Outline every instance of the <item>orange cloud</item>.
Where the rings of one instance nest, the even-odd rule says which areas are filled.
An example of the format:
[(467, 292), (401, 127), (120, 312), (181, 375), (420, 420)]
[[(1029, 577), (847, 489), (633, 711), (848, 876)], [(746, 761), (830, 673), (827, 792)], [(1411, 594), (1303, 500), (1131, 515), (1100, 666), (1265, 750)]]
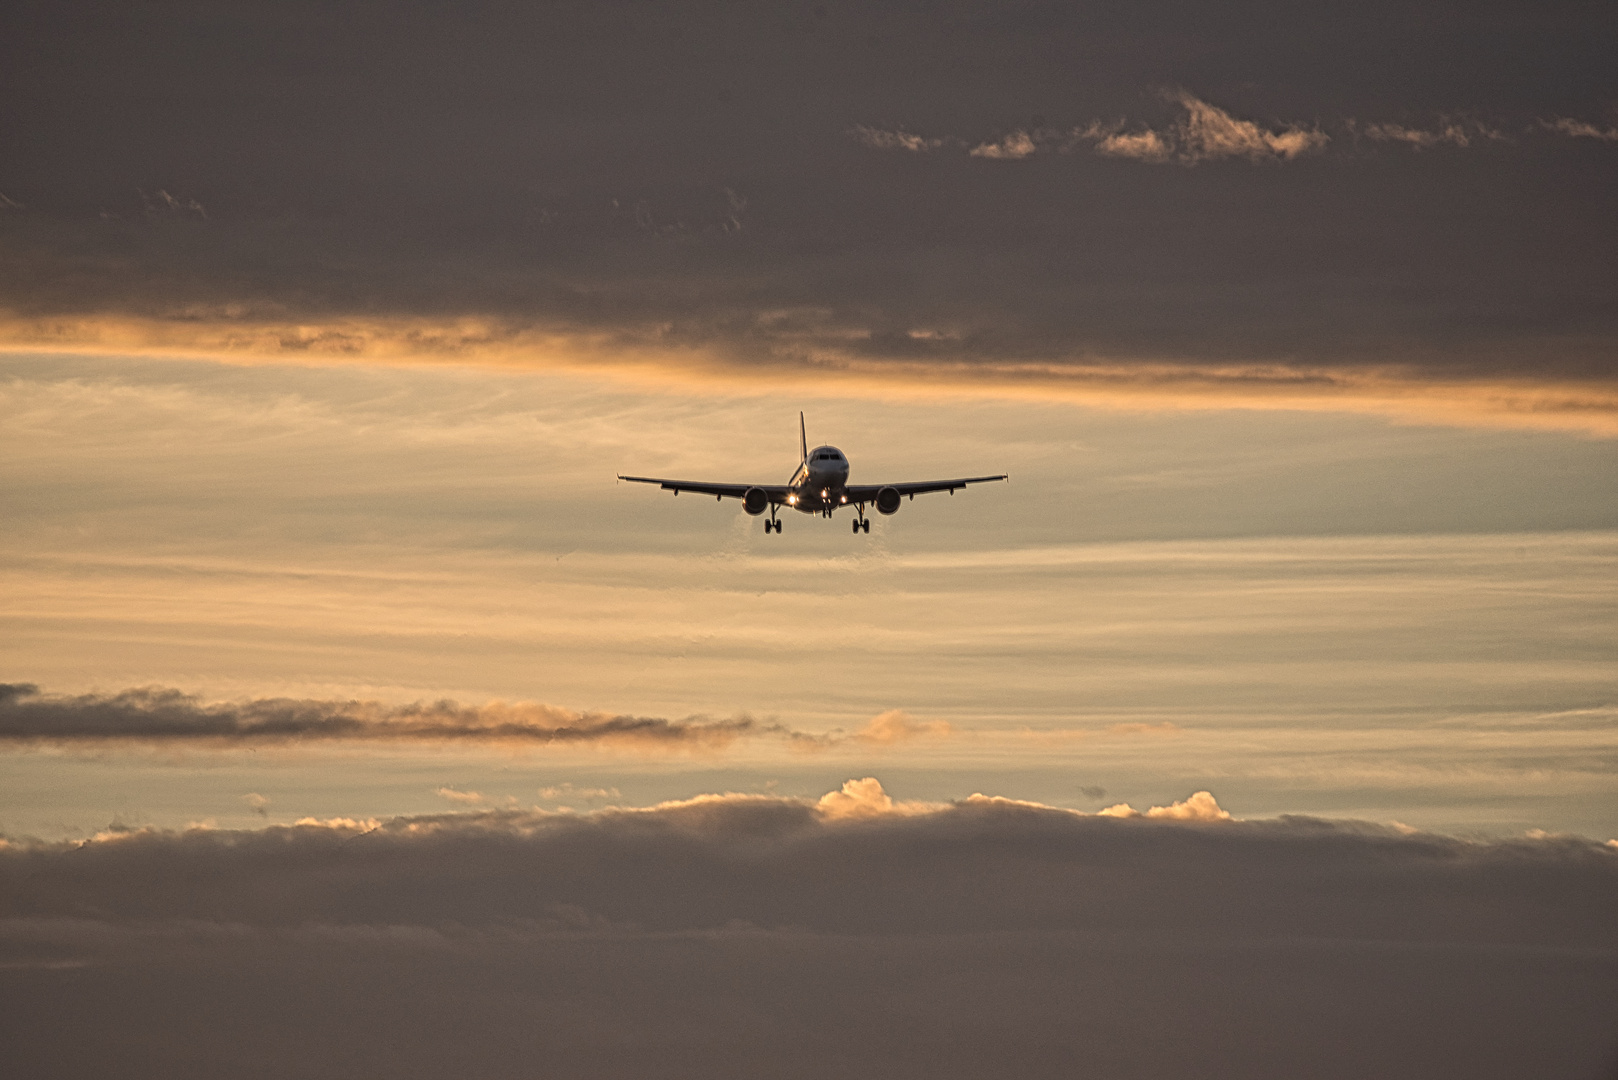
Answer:
[(352, 320), (291, 324), (89, 317), (48, 322), (0, 318), (0, 352), (182, 357), (236, 363), (442, 365), (553, 371), (654, 388), (749, 396), (775, 392), (822, 391), (832, 378), (841, 392), (872, 397), (1065, 401), (1093, 407), (1133, 410), (1273, 409), (1373, 413), (1421, 423), (1573, 431), (1618, 438), (1618, 384), (1603, 378), (1481, 374), (1434, 377), (1419, 364), (1313, 364), (1303, 361), (1239, 363), (1198, 360), (1082, 357), (1029, 360), (875, 357), (825, 341), (806, 343), (794, 355), (733, 357), (723, 349), (660, 343), (655, 335), (627, 336), (521, 327), (496, 321)]
[(878, 780), (872, 777), (852, 779), (844, 783), (839, 791), (830, 792), (820, 798), (814, 808), (824, 818), (832, 820), (863, 819), (891, 815), (909, 816), (936, 812), (945, 808), (947, 804), (940, 804), (908, 801), (897, 802), (887, 794)]
[(915, 721), (903, 710), (894, 709), (879, 714), (851, 738), (857, 741), (880, 745), (889, 745), (921, 737), (948, 737), (952, 732), (951, 726), (944, 721), (924, 722)]
[(1181, 89), (1164, 95), (1184, 110), (1182, 117), (1161, 131), (1149, 127), (1126, 131), (1123, 123), (1105, 124), (1098, 121), (1072, 131), (1075, 140), (1093, 142), (1098, 154), (1153, 163), (1175, 162), (1185, 166), (1225, 158), (1241, 158), (1251, 161), (1287, 161), (1324, 149), (1331, 139), (1316, 127), (1288, 124), (1278, 129), (1266, 128), (1253, 121), (1241, 119)]
[(1196, 792), (1186, 799), (1167, 806), (1153, 806), (1143, 812), (1123, 803), (1106, 808), (1098, 812), (1098, 816), (1129, 818), (1143, 817), (1157, 819), (1206, 822), (1232, 820), (1232, 815), (1220, 808), (1211, 793), (1205, 790)]

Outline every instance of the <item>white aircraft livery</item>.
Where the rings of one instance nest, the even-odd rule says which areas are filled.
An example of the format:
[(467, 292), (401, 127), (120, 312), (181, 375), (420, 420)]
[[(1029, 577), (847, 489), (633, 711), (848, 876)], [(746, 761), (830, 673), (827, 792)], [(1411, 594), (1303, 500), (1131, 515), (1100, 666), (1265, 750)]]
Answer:
[(902, 498), (930, 492), (953, 491), (977, 483), (1005, 480), (1006, 474), (937, 481), (863, 485), (849, 485), (849, 461), (837, 447), (825, 445), (809, 450), (803, 416), (800, 412), (800, 446), (803, 459), (786, 485), (764, 485), (694, 482), (634, 476), (618, 475), (620, 480), (658, 485), (677, 494), (683, 491), (714, 495), (716, 499), (739, 498), (747, 514), (757, 516), (769, 510), (764, 531), (780, 533), (783, 523), (776, 515), (782, 506), (808, 514), (816, 514), (829, 518), (838, 507), (849, 506), (856, 510), (858, 518), (852, 522), (852, 531), (870, 533), (870, 522), (865, 515), (865, 506), (871, 503), (880, 514), (890, 515), (898, 511)]

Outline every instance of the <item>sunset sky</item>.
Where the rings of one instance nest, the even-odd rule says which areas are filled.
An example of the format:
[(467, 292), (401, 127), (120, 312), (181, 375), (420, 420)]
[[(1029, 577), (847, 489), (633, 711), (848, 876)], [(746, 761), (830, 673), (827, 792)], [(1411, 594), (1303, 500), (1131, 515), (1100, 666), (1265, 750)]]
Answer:
[[(0, 988), (2, 1027), (41, 1076), (140, 1075), (823, 1075), (857, 1067), (906, 1077), (950, 1075), (1604, 1077), (1618, 1047), (1618, 40), (1610, 4), (1236, 4), (156, 3), (8, 4), (0, 12)], [(1010, 482), (915, 498), (870, 531), (793, 513), (775, 536), (735, 503), (617, 482), (616, 474), (782, 484), (798, 462), (798, 415), (868, 483), (1008, 473)], [(51, 1046), (80, 1009), (104, 1018), (67, 1056)], [(215, 1002), (217, 980), (260, 985)]]

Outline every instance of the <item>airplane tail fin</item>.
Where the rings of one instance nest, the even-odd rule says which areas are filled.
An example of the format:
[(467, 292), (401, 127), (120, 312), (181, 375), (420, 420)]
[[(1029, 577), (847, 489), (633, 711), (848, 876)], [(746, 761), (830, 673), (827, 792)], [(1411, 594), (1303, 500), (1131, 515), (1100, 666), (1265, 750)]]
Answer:
[(803, 412), (800, 411), (800, 433), (801, 461), (807, 461), (807, 445), (805, 421)]

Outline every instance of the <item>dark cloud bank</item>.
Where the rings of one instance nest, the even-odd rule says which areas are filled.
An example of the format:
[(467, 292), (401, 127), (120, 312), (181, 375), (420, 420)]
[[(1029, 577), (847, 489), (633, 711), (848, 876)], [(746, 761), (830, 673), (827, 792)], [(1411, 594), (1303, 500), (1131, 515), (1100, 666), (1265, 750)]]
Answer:
[(1618, 852), (1575, 838), (1476, 843), (1361, 824), (1309, 820), (1197, 823), (1102, 818), (978, 797), (951, 806), (840, 816), (808, 802), (749, 796), (716, 796), (644, 811), (611, 810), (583, 816), (489, 813), (226, 832), (127, 832), (84, 843), (0, 847), (0, 1039), (18, 1076), (109, 1076), (986, 1077), (1438, 1078), (1609, 1077), (1618, 1045)]
[[(754, 364), (1123, 364), (1142, 378), (1176, 378), (1135, 364), (1230, 365), (1252, 385), (1326, 379), (1340, 366), (1402, 369), (1426, 380), (1479, 376), (1612, 382), (1618, 319), (1612, 295), (1618, 12), (1608, 3), (1483, 3), (1455, 9), (1398, 3), (1193, 5), (1184, 3), (592, 4), (20, 3), (0, 15), (0, 301), (11, 341), (71, 339), (83, 318), (136, 318), (225, 347), (347, 353), (388, 332), (407, 350), (448, 355), (549, 330)], [(1086, 133), (1073, 153), (1048, 152), (1047, 132)], [(384, 332), (344, 321), (405, 319), (426, 323)]]
[(580, 713), (556, 706), (526, 701), (465, 705), (448, 699), (399, 705), (374, 701), (267, 698), (215, 703), (170, 687), (140, 687), (107, 694), (66, 695), (43, 693), (32, 683), (0, 683), (0, 745), (187, 745), (216, 748), (313, 743), (326, 741), (373, 742), (504, 743), (539, 746), (613, 745), (655, 751), (715, 751), (742, 739), (775, 739), (801, 750), (824, 749), (848, 743), (889, 744), (920, 737), (949, 735), (948, 723), (915, 721), (900, 709), (880, 713), (858, 731), (801, 732), (774, 721), (761, 721), (745, 715), (717, 720), (696, 716), (679, 720), (618, 714)]
[(368, 741), (512, 742), (538, 744), (622, 743), (672, 749), (719, 748), (741, 737), (772, 736), (809, 744), (826, 739), (745, 717), (722, 720), (689, 719), (681, 721), (624, 715), (582, 714), (538, 703), (463, 705), (450, 700), (394, 706), (376, 702), (273, 698), (213, 704), (175, 689), (135, 688), (112, 694), (43, 695), (33, 683), (0, 684), (0, 744), (187, 743), (223, 746), (343, 740)]

